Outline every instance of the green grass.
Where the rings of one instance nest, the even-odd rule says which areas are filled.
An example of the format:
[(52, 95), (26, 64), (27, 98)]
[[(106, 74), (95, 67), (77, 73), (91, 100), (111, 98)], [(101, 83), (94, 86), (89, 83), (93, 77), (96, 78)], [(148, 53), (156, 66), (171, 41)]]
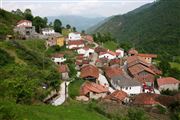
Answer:
[(180, 63), (172, 62), (170, 62), (171, 67), (174, 68), (178, 69), (180, 72)]
[(115, 51), (116, 50), (118, 45), (116, 45), (118, 44), (112, 41), (107, 41), (109, 42), (105, 42), (103, 45), (103, 47), (104, 47), (113, 51)]
[[(15, 119), (20, 120), (107, 120), (107, 118), (103, 116), (92, 110), (90, 110), (88, 104), (85, 104), (74, 101), (69, 101), (71, 102), (66, 103), (63, 105), (57, 107), (49, 105), (30, 105), (32, 106), (25, 105), (21, 105), (13, 104), (6, 102), (0, 103), (1, 107), (0, 108), (4, 107), (7, 108), (12, 112), (10, 113), (15, 115)], [(3, 114), (2, 111), (0, 114)]]
[(74, 80), (74, 81), (70, 83), (69, 88), (69, 96), (72, 98), (74, 98), (79, 95), (81, 85), (85, 82), (85, 81), (81, 79), (78, 79)]

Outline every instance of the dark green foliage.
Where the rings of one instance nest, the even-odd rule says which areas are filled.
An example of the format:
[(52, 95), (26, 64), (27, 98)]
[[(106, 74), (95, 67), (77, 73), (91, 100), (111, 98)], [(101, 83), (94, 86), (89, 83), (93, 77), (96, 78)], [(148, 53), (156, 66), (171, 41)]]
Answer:
[(163, 73), (163, 75), (168, 76), (169, 72), (171, 68), (171, 67), (169, 63), (166, 59), (163, 59), (159, 64), (159, 66)]
[(71, 27), (68, 23), (66, 26), (66, 29), (71, 29)]
[(69, 91), (68, 89), (69, 92), (69, 96), (74, 99), (75, 97), (80, 95), (80, 88), (81, 86), (85, 81), (79, 78), (75, 78), (70, 84), (68, 87)]
[(144, 6), (147, 6), (142, 8), (140, 8), (134, 11), (128, 13), (124, 15), (120, 15), (114, 16), (94, 31), (104, 33), (109, 32), (117, 39), (121, 42), (122, 41), (127, 41), (131, 43), (134, 43), (134, 47), (138, 48), (138, 50), (145, 51), (145, 52), (163, 54), (170, 57), (175, 56), (179, 56), (180, 50), (180, 42), (179, 38), (180, 32), (180, 20), (179, 22), (180, 16), (180, 1), (178, 0), (160, 0), (159, 2), (155, 2)]
[(21, 17), (17, 15), (15, 15), (11, 13), (4, 10), (0, 9), (0, 39), (4, 39), (7, 34), (12, 34), (13, 32), (13, 26), (17, 24), (15, 23), (22, 18), (23, 17)]
[(9, 55), (7, 52), (1, 49), (0, 50), (0, 68), (5, 65), (10, 64), (8, 63), (13, 63), (14, 62), (14, 58), (10, 56)]
[(26, 9), (24, 12), (24, 18), (27, 20), (33, 21), (33, 17), (32, 13), (30, 9)]
[(0, 103), (0, 119), (3, 120), (14, 120), (16, 117), (14, 112), (11, 107), (12, 106), (6, 106)]
[(165, 95), (172, 96), (176, 95), (179, 91), (177, 90), (173, 90), (165, 89), (167, 90), (163, 90), (162, 89), (161, 94)]
[(97, 34), (93, 34), (93, 38), (95, 42), (100, 43), (104, 43), (108, 41), (112, 41), (117, 42), (115, 38), (113, 38), (111, 34), (109, 32), (105, 33), (101, 34), (103, 33), (98, 32)]
[(33, 23), (34, 27), (35, 25), (36, 31), (36, 32), (40, 33), (40, 30), (45, 27), (46, 27), (47, 22), (46, 24), (46, 22), (47, 21), (42, 18), (38, 16), (36, 16), (35, 18), (34, 16)]
[(54, 24), (54, 28), (55, 32), (57, 32), (61, 33), (63, 31), (61, 29), (62, 25), (61, 21), (59, 19), (55, 19)]

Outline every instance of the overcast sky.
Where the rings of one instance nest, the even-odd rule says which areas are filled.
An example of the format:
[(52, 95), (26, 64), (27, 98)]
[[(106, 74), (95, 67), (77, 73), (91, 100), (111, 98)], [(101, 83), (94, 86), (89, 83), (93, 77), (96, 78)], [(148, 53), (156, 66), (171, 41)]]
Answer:
[(119, 14), (123, 14), (128, 12), (147, 3), (150, 3), (154, 1), (155, 0), (2, 0), (2, 5), (3, 9), (8, 10), (8, 11), (15, 10), (18, 8), (22, 9), (20, 10), (25, 10), (26, 8), (30, 8), (32, 11), (34, 13), (32, 14), (37, 16), (38, 15), (43, 17), (46, 16), (50, 16), (69, 15), (76, 15), (88, 17), (92, 17), (103, 16), (105, 17), (114, 15)]

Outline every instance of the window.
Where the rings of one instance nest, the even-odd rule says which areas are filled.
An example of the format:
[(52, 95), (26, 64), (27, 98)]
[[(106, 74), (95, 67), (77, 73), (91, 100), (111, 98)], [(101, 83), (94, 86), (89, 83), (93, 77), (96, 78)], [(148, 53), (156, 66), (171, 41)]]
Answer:
[(128, 90), (128, 87), (126, 87), (126, 90)]
[(131, 87), (130, 88), (131, 90)]

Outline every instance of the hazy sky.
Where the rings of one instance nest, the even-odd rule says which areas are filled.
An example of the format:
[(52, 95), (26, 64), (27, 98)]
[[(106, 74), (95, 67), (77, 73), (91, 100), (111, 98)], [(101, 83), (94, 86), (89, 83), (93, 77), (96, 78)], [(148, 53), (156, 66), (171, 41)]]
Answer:
[(10, 11), (19, 8), (22, 10), (29, 8), (31, 9), (34, 15), (45, 16), (49, 16), (68, 15), (78, 15), (82, 16), (89, 17), (106, 16), (105, 17), (118, 14), (123, 14), (128, 12), (144, 4), (153, 2), (155, 0), (2, 0), (2, 5), (3, 9)]

